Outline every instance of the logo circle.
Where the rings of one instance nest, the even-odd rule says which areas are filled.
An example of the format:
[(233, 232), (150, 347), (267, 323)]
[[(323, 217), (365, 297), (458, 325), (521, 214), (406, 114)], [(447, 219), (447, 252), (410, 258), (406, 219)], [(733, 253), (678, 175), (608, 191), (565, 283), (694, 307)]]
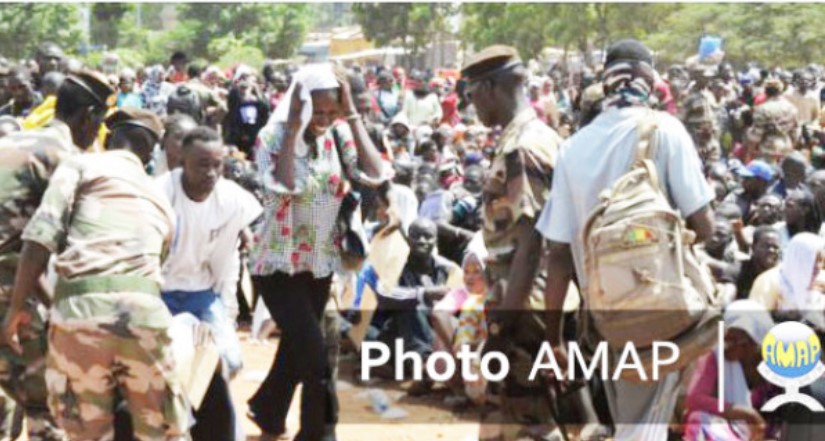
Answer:
[(779, 376), (785, 378), (798, 378), (811, 372), (819, 363), (822, 352), (821, 342), (815, 332), (807, 325), (797, 322), (783, 322), (773, 327), (762, 341), (762, 358), (770, 370)]

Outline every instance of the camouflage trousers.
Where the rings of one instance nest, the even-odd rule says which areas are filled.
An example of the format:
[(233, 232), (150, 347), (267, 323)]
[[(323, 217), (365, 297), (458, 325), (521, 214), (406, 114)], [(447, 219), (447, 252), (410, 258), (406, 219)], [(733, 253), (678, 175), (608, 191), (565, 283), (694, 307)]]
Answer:
[(116, 403), (124, 400), (131, 416), (135, 439), (140, 441), (187, 440), (187, 423), (189, 411), (184, 400), (180, 384), (174, 373), (174, 361), (169, 337), (165, 330), (148, 329), (127, 325), (111, 325), (87, 324), (53, 325), (49, 332), (49, 348), (46, 376), (51, 411), (72, 440), (108, 440), (114, 437), (114, 411)]
[[(26, 417), (28, 440), (33, 441), (61, 441), (67, 439), (49, 412), (47, 404), (47, 390), (45, 380), (46, 354), (46, 325), (33, 301), (26, 306), (32, 321), (21, 328), (19, 336), (22, 354), (17, 354), (8, 347), (0, 347), (0, 386), (9, 398), (22, 407)], [(5, 318), (8, 308), (7, 301), (0, 301), (0, 317)], [(11, 430), (5, 426), (3, 430)], [(10, 407), (6, 405), (7, 412)], [(4, 287), (0, 286), (0, 292)]]

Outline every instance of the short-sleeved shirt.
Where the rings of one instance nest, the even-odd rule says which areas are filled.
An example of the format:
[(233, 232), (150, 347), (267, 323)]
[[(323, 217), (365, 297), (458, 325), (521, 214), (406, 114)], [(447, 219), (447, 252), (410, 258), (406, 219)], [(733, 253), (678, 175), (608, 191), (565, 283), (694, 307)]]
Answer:
[(482, 192), (482, 230), (488, 253), (488, 270), (495, 280), (505, 279), (509, 273), (509, 267), (518, 245), (515, 238), (518, 223), (523, 217), (534, 223), (550, 193), (550, 186), (558, 149), (561, 139), (555, 131), (539, 120), (532, 108), (527, 108), (518, 114), (503, 131)]
[(52, 174), (62, 160), (80, 151), (73, 143), (69, 127), (60, 121), (54, 120), (44, 128), (15, 133), (0, 139), (0, 246), (8, 249), (4, 252), (0, 251), (0, 287), (4, 286), (8, 289), (0, 288), (0, 296), (10, 290), (22, 245), (19, 238), (29, 220), (39, 206)]
[(238, 271), (231, 263), (238, 253), (239, 233), (261, 215), (262, 208), (253, 195), (234, 182), (223, 178), (219, 179), (214, 189), (204, 201), (198, 202), (191, 200), (182, 188), (183, 170), (179, 168), (157, 178), (159, 184), (170, 201), (175, 212), (177, 226), (173, 237), (169, 255), (163, 265), (164, 291), (200, 291), (213, 289), (225, 298), (230, 290), (234, 295)]
[[(255, 275), (270, 275), (277, 271), (292, 274), (309, 271), (317, 278), (324, 278), (340, 268), (340, 254), (336, 243), (339, 239), (334, 227), (341, 203), (347, 191), (346, 177), (355, 175), (357, 168), (357, 153), (351, 130), (346, 123), (339, 123), (314, 140), (305, 157), (295, 157), (294, 187), (291, 191), (281, 184), (274, 181), (273, 171), (285, 138), (285, 127), (279, 124), (266, 127), (259, 133), (255, 149), (257, 167), (264, 186), (264, 212), (263, 219), (256, 229), (256, 242), (250, 255), (251, 273)], [(343, 156), (339, 161), (336, 138)]]
[[(641, 118), (650, 116), (647, 109), (636, 107), (609, 108), (591, 123), (565, 142), (554, 171), (552, 194), (541, 215), (537, 228), (547, 239), (571, 245), (579, 282), (586, 285), (586, 275), (584, 269), (584, 252), (581, 232), (589, 215), (599, 202), (599, 194), (610, 187), (629, 170), (634, 157), (638, 139), (638, 125)], [(658, 124), (654, 140), (656, 146), (655, 161), (660, 180), (666, 184), (667, 193), (672, 204), (685, 217), (691, 215), (714, 200), (714, 193), (703, 176), (701, 164), (691, 138), (682, 124), (674, 117), (658, 111), (657, 116)]]
[[(53, 174), (40, 206), (24, 231), (23, 240), (38, 243), (57, 255), (55, 269), (60, 278), (70, 280), (83, 277), (123, 275), (144, 277), (161, 284), (161, 258), (168, 246), (174, 227), (174, 215), (167, 199), (155, 182), (147, 175), (141, 162), (133, 153), (123, 150), (77, 156), (64, 161)], [(133, 293), (91, 293), (66, 298), (57, 302), (53, 309), (53, 321), (68, 324), (74, 321), (112, 323), (125, 320), (131, 325), (165, 329), (171, 318), (159, 295)]]

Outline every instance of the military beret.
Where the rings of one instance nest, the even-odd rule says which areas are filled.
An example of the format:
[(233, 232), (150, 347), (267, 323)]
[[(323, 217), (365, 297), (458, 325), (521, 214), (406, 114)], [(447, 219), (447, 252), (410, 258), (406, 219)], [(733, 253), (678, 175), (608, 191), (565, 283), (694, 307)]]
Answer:
[(461, 73), (464, 78), (469, 81), (475, 81), (513, 68), (523, 64), (516, 49), (512, 47), (503, 45), (495, 45), (486, 48), (470, 57), (467, 61), (462, 69)]
[(118, 128), (130, 126), (142, 128), (150, 132), (156, 139), (160, 139), (163, 131), (163, 124), (159, 117), (150, 111), (132, 107), (124, 107), (117, 110), (106, 119), (106, 126), (113, 132)]
[(65, 81), (75, 84), (83, 89), (101, 105), (110, 107), (114, 105), (116, 100), (115, 89), (109, 83), (105, 76), (96, 72), (88, 70), (82, 70), (66, 77)]

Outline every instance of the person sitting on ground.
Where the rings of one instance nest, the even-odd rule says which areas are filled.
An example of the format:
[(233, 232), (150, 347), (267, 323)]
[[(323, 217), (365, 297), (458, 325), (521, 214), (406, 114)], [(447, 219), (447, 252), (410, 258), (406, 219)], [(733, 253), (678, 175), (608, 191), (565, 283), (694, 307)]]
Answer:
[(752, 207), (756, 201), (766, 194), (767, 190), (773, 182), (774, 178), (773, 168), (768, 164), (759, 160), (754, 160), (747, 167), (739, 170), (738, 173), (742, 180), (742, 188), (731, 193), (726, 200), (734, 202), (739, 206), (744, 219), (749, 219), (751, 214)]
[(804, 184), (810, 166), (804, 155), (798, 151), (794, 151), (782, 159), (780, 164), (781, 176), (779, 180), (771, 187), (770, 192), (776, 194), (785, 199), (789, 190), (798, 188)]
[[(487, 332), (484, 314), (484, 300), (487, 290), (487, 285), (484, 273), (485, 269), (483, 253), (468, 250), (462, 262), (463, 278), (463, 286), (452, 290), (440, 301), (433, 307), (433, 321), (434, 329), (438, 338), (436, 346), (448, 348), (455, 357), (462, 350), (462, 346), (468, 346), (471, 351), (478, 351), (486, 338)], [(480, 376), (479, 381), (461, 384), (464, 393), (475, 403), (482, 404), (485, 400), (485, 388), (486, 382)], [(471, 369), (479, 375), (479, 366), (474, 364)]]
[(803, 232), (818, 234), (822, 224), (822, 220), (820, 212), (815, 209), (813, 195), (805, 186), (796, 189), (788, 191), (784, 203), (784, 221), (779, 222), (774, 225), (780, 236), (780, 241), (781, 247), (783, 251), (791, 239), (797, 234)]
[(761, 361), (760, 345), (775, 323), (762, 305), (751, 300), (739, 300), (729, 305), (724, 316), (726, 328), (724, 343), (724, 393), (725, 401), (724, 410), (720, 411), (717, 404), (720, 384), (716, 384), (720, 376), (717, 351), (712, 351), (698, 360), (687, 389), (685, 441), (744, 441), (763, 438), (766, 424), (764, 419), (752, 403), (752, 390), (758, 387), (752, 379), (759, 378), (756, 368)]
[(410, 225), (409, 234), (410, 254), (398, 282), (397, 287), (388, 292), (375, 282), (376, 278), (368, 278), (371, 287), (378, 295), (378, 311), (371, 324), (379, 331), (376, 339), (394, 348), (396, 339), (403, 339), (404, 352), (417, 352), (424, 360), (432, 351), (434, 333), (428, 317), (428, 311), (434, 303), (442, 299), (449, 292), (448, 281), (456, 276), (460, 270), (457, 265), (434, 253), (437, 235), (436, 226), (430, 219), (420, 218)]
[(781, 250), (779, 234), (773, 227), (767, 226), (761, 226), (754, 231), (751, 258), (740, 265), (736, 281), (737, 291), (737, 299), (741, 299), (748, 298), (754, 282), (759, 275), (772, 268), (778, 263)]
[[(761, 304), (769, 311), (789, 314), (812, 319), (821, 329), (823, 317), (808, 317), (814, 315), (819, 316), (825, 306), (825, 297), (823, 293), (823, 283), (818, 280), (825, 250), (825, 239), (811, 233), (804, 232), (798, 234), (791, 239), (779, 265), (764, 272), (755, 279), (749, 298)], [(817, 310), (820, 314), (806, 314)]]
[(699, 246), (700, 253), (710, 268), (715, 279), (719, 283), (735, 283), (736, 277), (735, 271), (737, 262), (736, 259), (736, 246), (734, 242), (732, 228), (730, 222), (726, 219), (717, 215), (715, 218), (714, 229), (714, 234), (703, 244)]

